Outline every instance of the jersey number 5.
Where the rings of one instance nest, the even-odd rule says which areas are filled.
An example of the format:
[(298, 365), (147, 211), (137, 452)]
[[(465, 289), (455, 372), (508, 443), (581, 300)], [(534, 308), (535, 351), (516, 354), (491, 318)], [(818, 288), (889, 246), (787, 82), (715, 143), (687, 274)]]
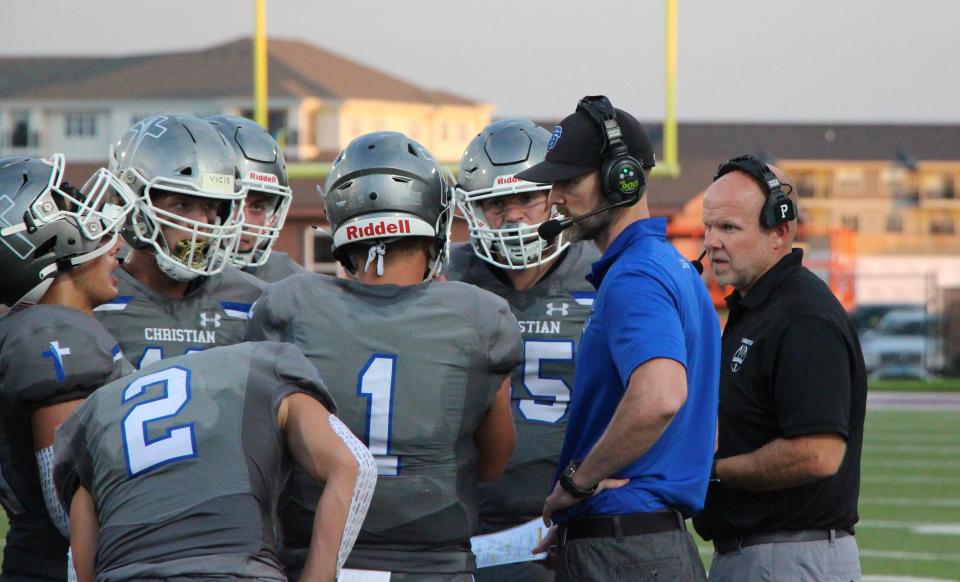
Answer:
[(159, 384), (163, 390), (163, 396), (136, 403), (124, 416), (122, 422), (122, 436), (128, 473), (131, 477), (136, 476), (168, 463), (197, 456), (193, 423), (168, 428), (163, 435), (152, 440), (148, 437), (149, 423), (177, 416), (190, 401), (190, 370), (176, 365), (136, 379), (129, 384), (123, 392), (122, 403), (126, 404), (133, 399), (142, 396), (148, 387)]
[(529, 340), (524, 342), (525, 357), (522, 372), (522, 384), (534, 400), (520, 400), (519, 409), (525, 420), (546, 423), (556, 423), (564, 417), (570, 398), (570, 388), (563, 379), (544, 376), (542, 368), (543, 363), (550, 362), (572, 363), (574, 359), (574, 343), (569, 340)]

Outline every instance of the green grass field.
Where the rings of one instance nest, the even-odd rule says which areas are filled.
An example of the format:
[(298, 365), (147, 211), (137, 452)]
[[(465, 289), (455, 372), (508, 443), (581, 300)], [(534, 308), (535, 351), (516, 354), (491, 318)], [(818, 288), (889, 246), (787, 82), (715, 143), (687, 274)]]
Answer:
[[(857, 538), (860, 548), (864, 576), (873, 582), (878, 582), (888, 577), (908, 577), (914, 579), (960, 580), (960, 411), (919, 412), (913, 411), (873, 410), (868, 413), (865, 433), (860, 504), (861, 523), (857, 527)], [(702, 556), (709, 562), (712, 549), (701, 541)], [(0, 534), (5, 537), (7, 526), (5, 518), (0, 518)]]
[[(872, 581), (888, 579), (919, 581), (923, 579), (960, 580), (960, 411), (925, 412), (917, 411), (871, 410), (867, 414), (859, 511), (861, 520), (857, 527), (857, 541), (860, 549), (863, 575)], [(700, 540), (702, 556), (709, 562), (712, 547)]]

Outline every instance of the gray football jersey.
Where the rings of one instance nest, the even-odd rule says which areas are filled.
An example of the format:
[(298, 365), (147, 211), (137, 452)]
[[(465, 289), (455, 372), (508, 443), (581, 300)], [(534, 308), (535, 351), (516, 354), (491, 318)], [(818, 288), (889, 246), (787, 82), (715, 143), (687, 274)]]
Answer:
[(248, 267), (242, 270), (268, 283), (279, 281), (291, 275), (308, 272), (304, 268), (293, 260), (288, 254), (276, 251), (272, 251), (265, 264), (260, 266), (252, 267)]
[(157, 362), (98, 390), (58, 429), (55, 458), (55, 481), (62, 498), (68, 503), (79, 485), (87, 489), (93, 497), (100, 527), (97, 549), (97, 580), (104, 582), (190, 576), (218, 576), (228, 579), (285, 580), (275, 552), (276, 502), (293, 464), (276, 418), (281, 400), (296, 391), (312, 395), (334, 412), (334, 404), (316, 370), (297, 348), (288, 344), (268, 342), (223, 347)]
[[(473, 286), (452, 282), (402, 286), (370, 286), (317, 274), (296, 275), (269, 286), (254, 308), (247, 339), (274, 339), (296, 343), (321, 372), (340, 406), (339, 416), (370, 449), (378, 462), (378, 483), (363, 529), (347, 563), (348, 567), (418, 573), (471, 572), (475, 566), (468, 539), (477, 526), (476, 491), (477, 453), (473, 438), (506, 375), (519, 363), (521, 344), (518, 324), (503, 299)], [(292, 485), (291, 498), (280, 514), (288, 567), (296, 568), (307, 545), (319, 488), (301, 476)]]
[(119, 295), (112, 301), (95, 308), (94, 314), (117, 339), (123, 352), (138, 369), (162, 359), (242, 342), (250, 308), (265, 285), (262, 281), (229, 265), (222, 273), (200, 279), (184, 298), (174, 299), (157, 293), (142, 283), (121, 267), (115, 271), (118, 281)]
[(524, 345), (524, 361), (511, 375), (511, 392), (512, 410), (518, 438), (517, 446), (503, 477), (480, 487), (480, 510), (483, 532), (494, 531), (536, 518), (542, 511), (544, 500), (552, 489), (567, 421), (567, 409), (574, 376), (574, 358), (585, 321), (590, 315), (595, 289), (585, 279), (593, 262), (600, 258), (600, 253), (591, 242), (572, 244), (557, 265), (530, 290), (517, 290), (492, 266), (477, 257), (468, 243), (457, 245), (452, 249), (447, 278), (476, 285), (505, 299), (521, 325)]
[(98, 321), (76, 310), (58, 305), (36, 305), (0, 318), (0, 502), (6, 511), (10, 525), (4, 550), (3, 573), (8, 576), (16, 574), (37, 576), (66, 581), (66, 554), (68, 543), (54, 526), (47, 513), (35, 458), (30, 419), (33, 412), (46, 406), (87, 397), (91, 392), (132, 370), (120, 352), (116, 341)]

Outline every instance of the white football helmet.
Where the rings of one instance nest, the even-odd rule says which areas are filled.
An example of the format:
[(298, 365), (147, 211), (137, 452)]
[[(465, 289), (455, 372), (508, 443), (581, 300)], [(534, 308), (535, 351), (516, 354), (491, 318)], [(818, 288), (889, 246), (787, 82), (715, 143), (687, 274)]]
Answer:
[[(111, 154), (111, 171), (133, 190), (137, 196), (136, 209), (124, 230), (124, 236), (132, 247), (139, 249), (152, 249), (161, 270), (172, 279), (183, 282), (222, 271), (235, 248), (241, 228), (243, 202), (246, 190), (240, 183), (236, 161), (232, 148), (221, 134), (207, 121), (192, 116), (171, 114), (155, 116), (135, 124), (117, 144)], [(218, 202), (217, 215), (213, 222), (194, 220), (157, 207), (152, 199), (159, 194), (176, 194), (198, 197)], [(171, 247), (163, 233), (163, 227), (188, 236)]]
[[(550, 132), (526, 119), (508, 119), (489, 124), (468, 145), (461, 160), (456, 189), (456, 203), (468, 224), (470, 241), (476, 255), (483, 260), (503, 269), (525, 269), (545, 263), (556, 257), (569, 246), (562, 234), (549, 243), (539, 237), (537, 230), (541, 223), (531, 224), (520, 222), (506, 223), (495, 229), (491, 227), (482, 207), (485, 200), (527, 192), (548, 191), (551, 185), (532, 183), (515, 178), (516, 174), (544, 160)], [(549, 219), (563, 219), (555, 207), (551, 207)]]
[(242, 226), (240, 238), (248, 237), (254, 240), (253, 249), (246, 251), (238, 250), (231, 255), (232, 263), (239, 268), (261, 266), (267, 262), (273, 245), (281, 231), (292, 201), (292, 193), (289, 187), (284, 157), (275, 139), (259, 124), (243, 117), (228, 115), (220, 115), (206, 118), (226, 139), (233, 148), (239, 168), (241, 184), (248, 189), (248, 197), (255, 192), (267, 194), (271, 203), (266, 213), (265, 223), (261, 225), (249, 222), (249, 216)]

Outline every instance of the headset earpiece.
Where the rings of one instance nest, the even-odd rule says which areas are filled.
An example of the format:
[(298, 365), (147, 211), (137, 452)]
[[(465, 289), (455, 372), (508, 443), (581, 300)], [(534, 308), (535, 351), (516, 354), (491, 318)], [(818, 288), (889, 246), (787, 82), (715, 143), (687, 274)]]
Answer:
[[(714, 177), (714, 181), (726, 174), (733, 171), (741, 171), (749, 175), (760, 187), (765, 196), (765, 201), (759, 219), (761, 225), (766, 228), (772, 228), (796, 219), (797, 217), (796, 206), (783, 189), (783, 184), (763, 161), (749, 155), (744, 155), (732, 159), (720, 165)], [(791, 190), (793, 186), (786, 184)]]
[(578, 104), (577, 110), (582, 110), (598, 125), (604, 140), (603, 151), (603, 162), (599, 171), (599, 175), (605, 194), (612, 203), (618, 203), (633, 197), (635, 202), (641, 198), (645, 190), (646, 182), (643, 167), (635, 158), (630, 155), (627, 147), (622, 138), (622, 132), (616, 118), (616, 111), (606, 96), (586, 96)]

